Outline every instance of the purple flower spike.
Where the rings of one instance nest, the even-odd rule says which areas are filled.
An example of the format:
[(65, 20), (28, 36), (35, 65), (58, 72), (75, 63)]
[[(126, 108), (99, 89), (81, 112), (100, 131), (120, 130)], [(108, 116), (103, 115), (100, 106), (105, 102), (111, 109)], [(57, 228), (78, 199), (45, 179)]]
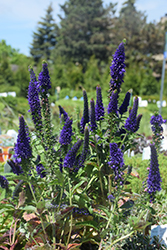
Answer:
[(118, 93), (116, 89), (114, 92), (113, 90), (111, 97), (110, 96), (110, 101), (108, 107), (108, 114), (113, 113), (111, 112), (117, 113), (118, 99)]
[(82, 167), (84, 167), (84, 165), (83, 165), (86, 159), (89, 152), (89, 132), (88, 128), (85, 128), (84, 133), (84, 142), (82, 151), (81, 155), (79, 159), (79, 165), (78, 163), (79, 168)]
[(32, 157), (32, 150), (30, 145), (30, 141), (29, 132), (28, 128), (26, 124), (23, 116), (22, 115), (19, 119), (19, 130), (18, 134), (17, 141), (14, 148), (14, 162), (19, 165), (20, 164), (22, 160), (24, 160), (28, 159)]
[(123, 167), (124, 166), (123, 153), (120, 148), (119, 149), (117, 143), (110, 143), (110, 161), (107, 163), (110, 165), (114, 172), (115, 176), (115, 180), (117, 183), (119, 179), (121, 186), (123, 183), (123, 176), (122, 178), (123, 172), (121, 170)]
[(138, 100), (139, 100), (137, 96), (136, 96), (134, 100), (133, 107), (130, 113), (128, 118), (127, 119), (125, 123), (125, 127), (124, 125), (125, 129), (126, 129), (131, 132), (135, 132), (137, 127), (137, 118), (136, 118), (138, 107)]
[(60, 138), (59, 141), (61, 145), (67, 145), (71, 143), (72, 129), (72, 124), (73, 120), (69, 118), (67, 118), (67, 119), (60, 134)]
[(1, 175), (0, 176), (0, 184), (1, 188), (7, 189), (9, 184), (9, 183), (5, 177)]
[(161, 115), (157, 113), (154, 113), (156, 114), (152, 116), (150, 121), (151, 125), (151, 128), (154, 134), (159, 134), (163, 132), (163, 127), (161, 125), (167, 121), (165, 119), (164, 121)]
[(39, 74), (38, 81), (38, 91), (43, 97), (43, 93), (47, 94), (49, 89), (51, 89), (51, 85), (49, 73), (48, 69), (48, 65), (44, 60), (42, 66), (42, 70)]
[(136, 130), (135, 128), (134, 132), (137, 132), (139, 128), (141, 119), (143, 115), (141, 114), (139, 114), (136, 119), (137, 123), (136, 126)]
[(90, 104), (91, 109), (90, 114), (90, 129), (91, 131), (95, 131), (97, 128), (96, 120), (95, 115), (95, 106), (94, 101), (95, 100), (91, 99)]
[(74, 145), (69, 151), (65, 157), (64, 162), (64, 167), (72, 168), (74, 165), (74, 164), (76, 157), (77, 152), (80, 147), (82, 143), (82, 140), (78, 140)]
[(28, 92), (28, 100), (30, 108), (31, 116), (32, 114), (32, 119), (36, 129), (40, 131), (42, 128), (42, 120), (41, 109), (39, 96), (37, 90), (37, 82), (35, 74), (32, 67), (30, 65), (29, 69), (30, 75), (30, 80)]
[(154, 195), (156, 191), (160, 191), (161, 189), (161, 176), (160, 176), (158, 160), (157, 153), (155, 146), (155, 144), (151, 144), (150, 146), (151, 150), (151, 155), (150, 166), (149, 173), (147, 181), (147, 191), (150, 195), (151, 199), (150, 201), (153, 201), (154, 199)]
[(17, 175), (24, 173), (23, 172), (23, 171), (20, 165), (19, 165), (12, 160), (9, 160), (8, 163), (9, 164), (11, 168), (13, 173)]
[(40, 177), (42, 178), (46, 177), (46, 172), (44, 167), (40, 162), (38, 165), (37, 163), (36, 170), (37, 172)]
[(58, 108), (59, 106), (60, 117), (60, 119), (63, 114), (64, 120), (65, 121), (66, 121), (68, 117), (68, 115), (63, 108), (63, 106), (62, 108), (59, 104)]
[(97, 96), (96, 100), (95, 113), (96, 117), (96, 121), (98, 121), (104, 119), (104, 112), (105, 114), (102, 100), (101, 88), (102, 87), (98, 86), (96, 88), (96, 98)]
[(83, 116), (81, 119), (80, 126), (81, 133), (84, 133), (84, 129), (87, 122), (88, 124), (89, 120), (89, 116), (88, 103), (87, 94), (85, 90), (83, 90), (84, 107)]
[(119, 95), (121, 84), (124, 82), (123, 79), (125, 71), (125, 62), (124, 64), (125, 58), (125, 54), (124, 43), (122, 42), (119, 46), (114, 55), (113, 54), (113, 59), (112, 63), (110, 67), (110, 73), (111, 77), (110, 84), (110, 91), (113, 91), (117, 89)]
[(123, 102), (119, 109), (119, 112), (122, 116), (123, 113), (127, 112), (127, 110), (128, 108), (131, 95), (131, 93), (129, 92), (127, 92)]

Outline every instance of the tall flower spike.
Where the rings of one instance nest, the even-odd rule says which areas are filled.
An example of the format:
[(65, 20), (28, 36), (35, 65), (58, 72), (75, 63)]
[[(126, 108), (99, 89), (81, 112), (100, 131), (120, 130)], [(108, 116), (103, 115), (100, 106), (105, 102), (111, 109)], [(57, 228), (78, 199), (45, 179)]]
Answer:
[(113, 90), (111, 97), (110, 96), (110, 101), (108, 107), (108, 114), (113, 113), (111, 112), (117, 113), (117, 110), (118, 106), (117, 108), (118, 104), (118, 93), (116, 89), (114, 92)]
[(37, 82), (35, 74), (32, 67), (30, 65), (29, 69), (30, 75), (30, 81), (28, 91), (28, 100), (30, 108), (30, 110), (33, 122), (37, 131), (39, 131), (41, 134), (42, 126), (42, 120), (41, 109), (39, 96), (37, 90)]
[(96, 121), (98, 121), (104, 119), (104, 109), (102, 99), (101, 88), (102, 87), (98, 86), (96, 88), (96, 102), (95, 109)]
[(72, 129), (72, 124), (73, 120), (68, 117), (66, 121), (60, 134), (60, 136), (59, 141), (61, 145), (67, 145), (71, 143)]
[(62, 109), (64, 108), (59, 105), (58, 108), (59, 106), (60, 119), (63, 114), (64, 121), (66, 121), (68, 117), (68, 115), (64, 109)]
[(117, 182), (119, 181), (121, 186), (123, 183), (123, 179), (122, 175), (123, 175), (122, 169), (124, 165), (123, 154), (123, 153), (120, 148), (119, 149), (117, 143), (110, 143), (110, 161), (107, 163), (110, 165), (114, 172), (115, 177), (115, 181)]
[(19, 165), (12, 160), (9, 160), (8, 163), (9, 164), (11, 168), (13, 173), (17, 175), (21, 174), (22, 172), (23, 174), (23, 171), (20, 165)]
[(137, 132), (139, 128), (141, 119), (143, 115), (141, 114), (139, 114), (136, 119), (137, 122), (136, 127), (134, 131), (135, 132)]
[(131, 94), (128, 90), (128, 92), (126, 94), (123, 102), (119, 109), (119, 113), (122, 115), (123, 113), (127, 112), (127, 110), (129, 105)]
[(0, 185), (2, 188), (6, 188), (7, 190), (9, 183), (5, 177), (1, 175), (0, 176)]
[(154, 196), (156, 191), (160, 191), (161, 189), (161, 176), (160, 176), (158, 160), (157, 153), (155, 146), (155, 144), (151, 144), (150, 146), (151, 150), (151, 155), (150, 166), (149, 173), (147, 181), (147, 191), (150, 195), (150, 201), (152, 201), (154, 200)]
[(48, 90), (51, 89), (51, 85), (49, 73), (48, 69), (48, 65), (45, 60), (44, 62), (43, 60), (42, 66), (42, 70), (39, 74), (38, 81), (38, 90), (41, 95), (42, 96), (48, 93)]
[(91, 99), (90, 104), (91, 109), (90, 112), (90, 129), (91, 131), (95, 131), (97, 128), (96, 120), (95, 115), (95, 106), (94, 101), (95, 100)]
[(113, 90), (117, 89), (119, 95), (121, 84), (124, 82), (123, 79), (125, 71), (125, 62), (124, 64), (125, 58), (125, 53), (124, 44), (122, 41), (119, 46), (114, 55), (113, 54), (113, 59), (112, 63), (110, 67), (110, 73), (111, 77), (110, 84), (110, 92), (115, 91)]
[(65, 157), (64, 162), (64, 167), (72, 168), (74, 165), (74, 164), (76, 157), (77, 152), (79, 149), (82, 143), (82, 140), (78, 140), (74, 145), (69, 151)]
[(135, 132), (136, 131), (137, 123), (137, 118), (136, 118), (138, 107), (138, 100), (139, 100), (137, 96), (136, 96), (134, 100), (133, 107), (129, 115), (129, 116), (126, 121), (124, 126), (125, 128), (126, 129), (131, 132)]
[(157, 133), (159, 134), (163, 132), (163, 127), (161, 125), (167, 121), (165, 120), (163, 120), (162, 116), (160, 114), (156, 113), (154, 114), (156, 115), (151, 116), (151, 121), (150, 119), (151, 127), (151, 128), (154, 134), (158, 134)]
[(82, 152), (80, 157), (79, 160), (78, 166), (79, 168), (85, 166), (83, 165), (86, 159), (89, 152), (89, 132), (88, 128), (85, 128), (84, 133), (84, 142)]
[(19, 119), (19, 130), (18, 134), (17, 141), (14, 148), (14, 162), (18, 164), (20, 164), (22, 160), (27, 160), (32, 157), (32, 150), (30, 145), (30, 141), (29, 132), (28, 128), (26, 124), (23, 116), (22, 115)]
[(87, 122), (88, 124), (89, 120), (89, 115), (88, 104), (88, 100), (86, 90), (83, 90), (84, 107), (83, 113), (83, 117), (81, 118), (80, 127), (81, 133), (84, 133), (84, 129)]

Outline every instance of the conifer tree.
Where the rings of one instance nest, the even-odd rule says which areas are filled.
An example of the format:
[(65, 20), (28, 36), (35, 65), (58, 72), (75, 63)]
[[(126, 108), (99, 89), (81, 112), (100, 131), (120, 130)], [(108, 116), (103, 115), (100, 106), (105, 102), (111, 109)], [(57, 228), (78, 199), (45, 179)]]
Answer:
[(75, 62), (85, 65), (89, 59), (92, 55), (101, 60), (107, 60), (109, 55), (111, 54), (110, 48), (111, 44), (110, 32), (111, 24), (111, 16), (115, 14), (114, 8), (115, 4), (111, 4), (105, 8), (104, 8), (102, 4), (102, 0), (67, 0), (64, 5), (59, 5), (64, 13), (63, 17), (59, 16), (61, 20), (60, 24), (59, 37), (58, 43), (53, 54), (53, 58), (56, 58), (58, 53), (59, 54)]
[(51, 59), (50, 58), (51, 51), (54, 47), (56, 43), (57, 31), (57, 26), (55, 23), (52, 15), (53, 9), (51, 5), (50, 4), (47, 10), (46, 9), (46, 13), (45, 17), (41, 17), (42, 21), (39, 21), (38, 24), (39, 25), (36, 32), (33, 32), (33, 41), (31, 45), (30, 52), (30, 53), (33, 57), (35, 62), (38, 63), (41, 58), (47, 60)]

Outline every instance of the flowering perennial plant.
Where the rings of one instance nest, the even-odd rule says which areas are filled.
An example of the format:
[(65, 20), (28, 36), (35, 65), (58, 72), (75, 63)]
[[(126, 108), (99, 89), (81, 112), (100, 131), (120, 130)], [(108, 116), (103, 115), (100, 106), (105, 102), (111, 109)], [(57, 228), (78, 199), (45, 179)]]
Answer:
[[(96, 89), (97, 98), (95, 103), (91, 98), (90, 105), (90, 113), (89, 115), (87, 92), (83, 90), (84, 107), (80, 124), (77, 126), (63, 108), (59, 105), (59, 110), (61, 119), (60, 130), (56, 128), (53, 134), (50, 105), (48, 96), (51, 85), (47, 63), (43, 61), (42, 70), (37, 80), (33, 70), (30, 66), (30, 83), (28, 93), (28, 99), (36, 136), (34, 140), (23, 117), (19, 117), (19, 131), (17, 140), (14, 150), (14, 159), (9, 161), (12, 173), (8, 180), (0, 174), (0, 184), (6, 194), (13, 194), (8, 200), (14, 212), (15, 230), (9, 227), (8, 231), (17, 233), (12, 237), (17, 241), (23, 237), (29, 246), (32, 241), (34, 245), (38, 240), (44, 242), (44, 248), (65, 249), (72, 247), (86, 249), (85, 245), (94, 242), (101, 249), (110, 249), (122, 243), (124, 239), (140, 230), (139, 221), (135, 225), (133, 212), (136, 205), (136, 197), (133, 201), (132, 191), (129, 186), (133, 172), (133, 166), (127, 166), (124, 162), (124, 155), (131, 146), (139, 126), (142, 115), (137, 116), (138, 104), (138, 97), (135, 97), (132, 110), (128, 109), (130, 97), (130, 92), (126, 93), (125, 99), (119, 108), (118, 102), (125, 71), (125, 61), (124, 43), (121, 43), (114, 55), (111, 67), (110, 96), (107, 112), (104, 112), (101, 89), (98, 85)], [(155, 144), (151, 148), (151, 162), (149, 175), (147, 181), (147, 191), (152, 202), (155, 193), (161, 189), (160, 184), (161, 180), (159, 172), (159, 168)], [(0, 209), (9, 208), (6, 200), (0, 205)], [(140, 215), (139, 211), (136, 216), (143, 217), (143, 209)], [(160, 125), (152, 125), (157, 128), (162, 132)], [(148, 224), (142, 220), (145, 228)], [(147, 203), (145, 196), (143, 203)]]

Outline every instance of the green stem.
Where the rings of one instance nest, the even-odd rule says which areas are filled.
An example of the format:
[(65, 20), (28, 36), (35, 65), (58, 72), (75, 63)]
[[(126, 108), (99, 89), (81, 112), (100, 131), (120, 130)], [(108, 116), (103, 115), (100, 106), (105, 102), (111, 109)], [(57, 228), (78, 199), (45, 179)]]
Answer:
[(104, 249), (106, 250), (111, 249), (112, 246), (118, 242), (123, 240), (127, 238), (133, 234), (135, 232), (133, 231), (127, 235), (120, 238), (111, 243), (107, 248)]
[[(70, 227), (67, 241), (67, 244), (66, 245), (68, 246), (70, 239), (72, 230), (73, 216), (72, 211), (71, 214)], [(71, 189), (70, 178), (68, 178), (69, 192), (69, 196), (70, 206), (72, 206), (72, 198)]]
[[(44, 232), (45, 238), (46, 244), (47, 242), (47, 234), (45, 229), (43, 220), (41, 215), (38, 213), (38, 215), (40, 219), (43, 231)], [(36, 206), (36, 208), (38, 203), (33, 190), (30, 182), (28, 182), (31, 192), (35, 202)]]

